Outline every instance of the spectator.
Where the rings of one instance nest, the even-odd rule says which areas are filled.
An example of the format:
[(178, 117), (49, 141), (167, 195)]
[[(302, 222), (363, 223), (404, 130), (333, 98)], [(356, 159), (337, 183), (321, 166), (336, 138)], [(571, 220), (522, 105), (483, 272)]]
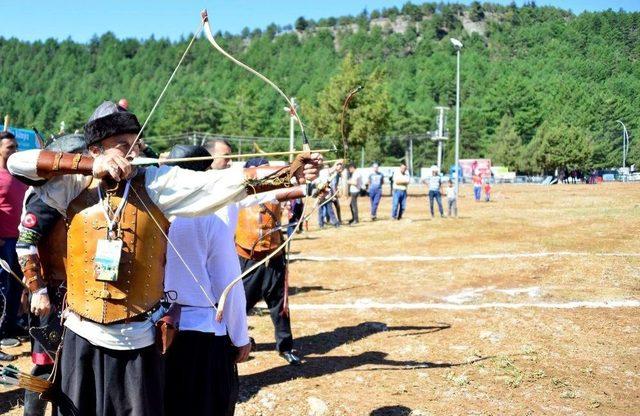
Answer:
[(348, 177), (347, 184), (349, 185), (350, 201), (350, 208), (352, 217), (348, 224), (356, 224), (359, 222), (358, 217), (358, 213), (357, 198), (359, 195), (362, 188), (362, 179), (360, 174), (356, 170), (355, 164), (351, 163), (348, 167)]
[(329, 199), (335, 197), (334, 192), (331, 188), (331, 183), (333, 179), (335, 168), (327, 168), (320, 171), (318, 181), (320, 181), (324, 184), (328, 183), (329, 187), (319, 194), (317, 202), (320, 208), (318, 210), (318, 220), (319, 228), (322, 229), (327, 222), (336, 227), (340, 225), (333, 211), (333, 202)]
[(334, 165), (335, 174), (333, 178), (331, 179), (330, 184), (331, 191), (334, 196), (332, 202), (333, 207), (337, 216), (338, 223), (342, 225), (342, 220), (339, 199), (342, 193), (340, 189), (342, 176), (344, 168), (344, 164), (342, 160), (338, 160)]
[[(21, 275), (16, 252), (16, 244), (19, 233), (18, 229), (22, 208), (23, 201), (27, 186), (13, 177), (7, 169), (7, 159), (17, 151), (17, 142), (14, 135), (8, 131), (0, 132), (0, 257), (8, 263), (15, 273)], [(13, 276), (0, 268), (0, 289), (1, 293), (0, 306), (6, 315), (4, 320), (0, 320), (0, 347), (10, 347), (19, 345), (20, 341), (13, 337), (25, 335), (23, 329), (18, 326), (18, 313), (23, 286), (13, 278)], [(12, 356), (0, 352), (0, 360), (12, 360)]]
[(382, 192), (382, 186), (384, 182), (384, 175), (379, 172), (379, 166), (377, 162), (372, 165), (373, 171), (374, 172), (370, 174), (368, 180), (369, 190), (368, 188), (371, 205), (371, 218), (374, 222), (377, 218), (377, 211), (379, 203), (381, 198)]
[(488, 202), (490, 201), (491, 184), (488, 178), (486, 178), (485, 181), (484, 187), (485, 197), (485, 201)]
[(397, 220), (401, 219), (403, 213), (406, 208), (407, 186), (410, 182), (410, 177), (407, 172), (407, 165), (403, 162), (398, 170), (393, 173), (393, 187), (392, 218)]
[(457, 199), (455, 189), (451, 180), (449, 180), (448, 185), (446, 189), (447, 202), (448, 208), (448, 216), (451, 217), (453, 212), (453, 215), (457, 217)]
[(474, 171), (474, 173), (472, 179), (473, 184), (474, 198), (476, 202), (480, 201), (481, 197), (482, 187), (482, 179), (478, 172), (479, 171)]
[(441, 217), (444, 217), (442, 204), (441, 197), (441, 187), (442, 181), (437, 168), (433, 168), (432, 171), (432, 175), (428, 181), (428, 187), (429, 191), (428, 194), (430, 210), (431, 216), (434, 217), (434, 198), (437, 203), (438, 207)]

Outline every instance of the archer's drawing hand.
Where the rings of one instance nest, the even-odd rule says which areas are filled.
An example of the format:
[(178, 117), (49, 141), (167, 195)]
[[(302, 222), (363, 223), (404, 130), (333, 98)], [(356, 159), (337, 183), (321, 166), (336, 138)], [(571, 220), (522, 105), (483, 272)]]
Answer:
[(133, 167), (128, 159), (118, 155), (101, 154), (95, 158), (93, 169), (93, 176), (100, 179), (109, 176), (116, 181), (119, 181), (130, 177), (133, 172)]

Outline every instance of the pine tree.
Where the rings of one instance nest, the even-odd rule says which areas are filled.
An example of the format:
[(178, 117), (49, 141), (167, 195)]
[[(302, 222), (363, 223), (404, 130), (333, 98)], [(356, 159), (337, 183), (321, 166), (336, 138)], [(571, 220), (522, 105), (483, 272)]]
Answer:
[(522, 159), (524, 150), (522, 145), (522, 141), (515, 129), (512, 118), (507, 115), (504, 115), (496, 131), (490, 154), (492, 160), (492, 164), (505, 166), (513, 171), (521, 170), (524, 165)]

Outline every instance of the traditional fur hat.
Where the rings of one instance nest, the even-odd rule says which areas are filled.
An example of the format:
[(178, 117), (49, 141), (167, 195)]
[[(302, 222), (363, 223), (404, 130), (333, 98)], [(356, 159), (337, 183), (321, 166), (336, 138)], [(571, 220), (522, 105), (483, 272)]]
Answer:
[(115, 135), (129, 133), (138, 134), (141, 129), (140, 123), (134, 114), (127, 111), (114, 103), (109, 101), (105, 101), (96, 109), (84, 127), (85, 139), (87, 146), (97, 143), (105, 139)]
[[(175, 145), (171, 150), (168, 157), (169, 159), (178, 158), (201, 157), (208, 156), (212, 156), (210, 152), (202, 146), (186, 145)], [(206, 171), (210, 166), (213, 160), (202, 160), (200, 161), (192, 161), (168, 163), (166, 164), (196, 171)]]

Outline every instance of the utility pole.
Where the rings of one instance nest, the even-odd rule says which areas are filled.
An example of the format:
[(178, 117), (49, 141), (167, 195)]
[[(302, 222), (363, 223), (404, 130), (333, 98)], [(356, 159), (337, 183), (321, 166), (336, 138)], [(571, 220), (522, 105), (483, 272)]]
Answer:
[(414, 176), (413, 163), (413, 137), (410, 136), (409, 141), (409, 167), (410, 175), (413, 176)]
[(445, 136), (445, 130), (444, 132), (445, 122), (445, 112), (450, 108), (442, 106), (438, 106), (434, 107), (439, 111), (437, 122), (437, 129), (435, 137), (431, 137), (433, 141), (437, 141), (438, 146), (437, 151), (437, 166), (439, 171), (442, 172), (442, 167), (441, 169), (443, 154), (443, 142), (448, 140), (448, 136)]
[(361, 149), (361, 168), (364, 168), (365, 153), (364, 144)]

